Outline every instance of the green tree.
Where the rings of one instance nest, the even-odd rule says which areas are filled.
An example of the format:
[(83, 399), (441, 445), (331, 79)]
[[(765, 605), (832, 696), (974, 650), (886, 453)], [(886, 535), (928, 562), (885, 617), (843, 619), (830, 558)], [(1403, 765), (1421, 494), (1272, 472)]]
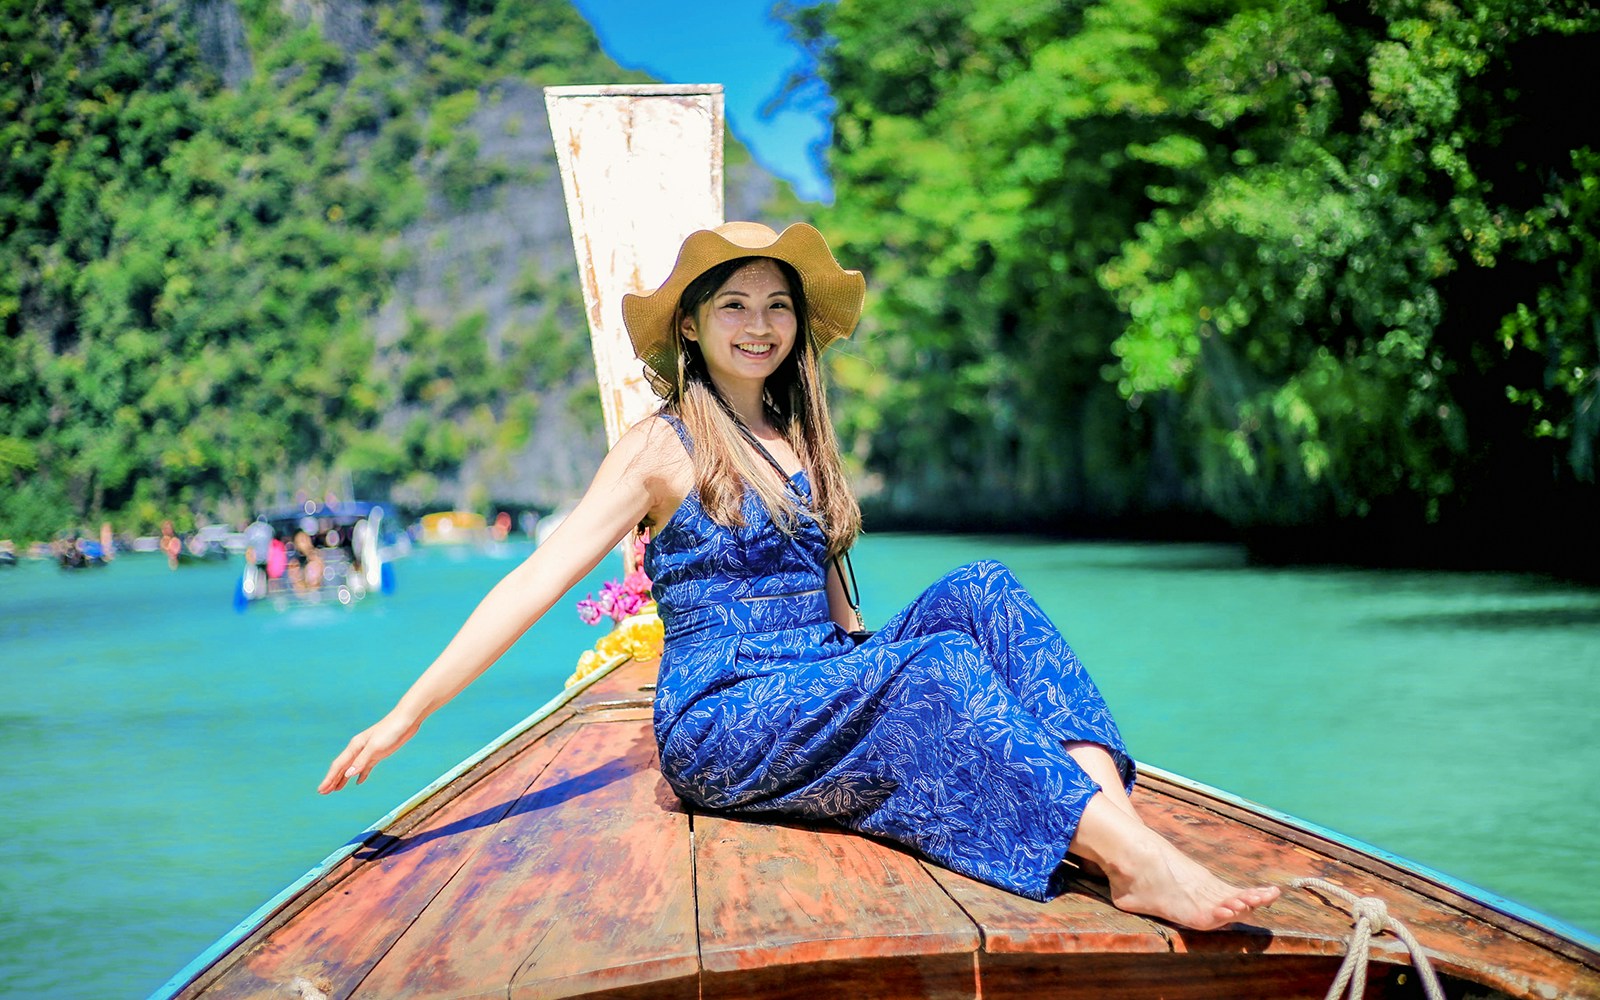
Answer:
[(445, 474), (487, 441), (506, 448), (525, 438), (530, 405), (514, 401), (530, 387), (485, 353), (481, 318), (468, 317), (423, 344), (405, 369), (431, 366), (439, 398), (421, 408), (452, 423), (431, 428), (412, 452), (376, 424), (395, 401), (368, 328), (396, 273), (395, 237), (426, 210), (431, 192), (458, 204), (503, 175), (461, 125), (503, 79), (548, 83), (619, 76), (584, 21), (566, 4), (399, 1), (371, 9), (370, 37), (348, 51), (273, 3), (241, 2), (253, 77), (228, 90), (196, 47), (195, 5), (146, 2), (37, 4), (0, 0), (0, 483), (0, 535), (38, 536), (109, 515), (127, 529), (145, 530), (182, 508), (241, 511), (270, 492), (266, 485), (345, 469), (364, 482), (390, 483), (416, 458), (429, 473)]
[[(1124, 394), (1175, 390), (1202, 433), (1195, 441), (1207, 501), (1239, 520), (1296, 524), (1332, 516), (1365, 516), (1380, 504), (1402, 522), (1434, 522), (1518, 467), (1543, 479), (1545, 489), (1594, 478), (1589, 441), (1576, 422), (1583, 390), (1571, 370), (1593, 371), (1594, 337), (1583, 351), (1586, 297), (1562, 271), (1594, 267), (1567, 249), (1584, 227), (1568, 213), (1596, 177), (1581, 134), (1559, 128), (1539, 152), (1514, 139), (1563, 100), (1548, 65), (1600, 51), (1600, 19), (1511, 4), (1381, 4), (1359, 19), (1345, 7), (1300, 3), (1241, 10), (1203, 34), (1185, 58), (1181, 105), (1192, 159), (1172, 166), (1204, 184), (1157, 210), (1100, 275), (1130, 320), (1115, 345)], [(1534, 405), (1560, 410), (1559, 420), (1532, 429), (1507, 407), (1529, 392)], [(1566, 472), (1550, 473), (1554, 451), (1543, 438), (1568, 440)], [(1535, 308), (1546, 322), (1539, 336), (1517, 324)], [(1552, 363), (1532, 370), (1518, 350), (1547, 354)]]
[(789, 11), (838, 107), (831, 157), (838, 202), (823, 221), (851, 260), (865, 260), (874, 295), (857, 355), (837, 363), (848, 396), (843, 423), (859, 458), (892, 485), (876, 501), (892, 512), (1024, 511), (1078, 519), (1175, 510), (1218, 514), (1241, 526), (1306, 526), (1348, 519), (1393, 528), (1471, 524), (1508, 476), (1524, 491), (1511, 505), (1525, 523), (1540, 504), (1593, 500), (1597, 334), (1593, 308), (1597, 126), (1563, 110), (1600, 54), (1600, 16), (1591, 5), (1512, 2), (1273, 3), (1208, 0), (913, 4), (844, 0)]

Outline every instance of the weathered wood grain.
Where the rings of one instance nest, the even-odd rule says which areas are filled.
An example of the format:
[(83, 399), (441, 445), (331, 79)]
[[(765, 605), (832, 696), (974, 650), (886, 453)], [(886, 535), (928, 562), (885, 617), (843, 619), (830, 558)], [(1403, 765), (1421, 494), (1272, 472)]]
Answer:
[(968, 1000), (992, 995), (978, 990), (974, 954), (946, 954), (926, 956), (887, 956), (847, 961), (831, 961), (792, 965), (780, 965), (724, 973), (704, 972), (702, 1000), (829, 1000)]
[(701, 814), (694, 816), (701, 958), (708, 973), (876, 958), (957, 955), (970, 974), (970, 956), (980, 944), (977, 928), (912, 855), (885, 844), (838, 829)]
[(693, 979), (697, 971), (688, 818), (660, 778), (649, 723), (634, 721), (583, 724), (579, 716), (574, 735), (526, 794), (493, 829), (485, 844), (375, 968), (356, 995), (389, 998), (572, 996)]
[(450, 809), (436, 812), (427, 823), (402, 838), (381, 840), (357, 855), (368, 863), (337, 889), (319, 897), (269, 940), (258, 943), (205, 993), (206, 998), (276, 997), (298, 979), (310, 984), (329, 998), (348, 997), (406, 929), (492, 833), (492, 826), (508, 812), (551, 761), (573, 731), (568, 729), (549, 736), (453, 801)]
[(1047, 903), (1040, 903), (976, 881), (930, 864), (929, 872), (982, 928), (984, 952), (1021, 954), (1103, 952), (1162, 953), (1171, 951), (1170, 930), (1163, 924), (1117, 910), (1085, 880), (1075, 881), (1068, 892)]
[[(1016, 953), (982, 955), (983, 999), (1020, 998), (1027, 1000), (1323, 1000), (1340, 964), (1337, 959), (1311, 956), (1197, 955), (1163, 954), (1077, 954)], [(1419, 1000), (1421, 993), (1395, 990), (1396, 969), (1373, 969), (1366, 1000), (1385, 998)]]
[(586, 712), (583, 717), (584, 723), (637, 722), (651, 723), (653, 714), (649, 706), (643, 707), (600, 707)]
[[(1600, 969), (1509, 932), (1479, 917), (1477, 904), (1437, 885), (1422, 886), (1416, 878), (1398, 878), (1393, 867), (1299, 831), (1295, 843), (1268, 829), (1242, 821), (1232, 810), (1168, 793), (1166, 787), (1153, 783), (1140, 804), (1149, 825), (1193, 848), (1198, 858), (1237, 883), (1264, 880), (1285, 883), (1293, 877), (1321, 877), (1355, 894), (1382, 899), (1390, 915), (1404, 923), (1428, 951), (1437, 973), (1483, 983), (1516, 998), (1600, 997)], [(1342, 901), (1329, 904), (1305, 890), (1286, 890), (1284, 900), (1251, 915), (1248, 923), (1209, 933), (1174, 930), (1174, 950), (1179, 952), (1343, 955), (1352, 920)], [(1412, 961), (1404, 945), (1391, 933), (1372, 939), (1373, 960), (1408, 967)]]
[(635, 707), (651, 705), (657, 676), (658, 660), (630, 661), (617, 667), (579, 694), (568, 706), (575, 711), (584, 712), (603, 707)]

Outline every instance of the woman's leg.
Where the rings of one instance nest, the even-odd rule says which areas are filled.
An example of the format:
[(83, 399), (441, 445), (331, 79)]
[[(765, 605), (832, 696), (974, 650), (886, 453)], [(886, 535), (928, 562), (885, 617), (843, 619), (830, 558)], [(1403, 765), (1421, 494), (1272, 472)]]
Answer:
[(1063, 745), (1088, 775), (1101, 785), (1103, 796), (1107, 801), (1129, 815), (1138, 818), (1115, 761), (1104, 746), (1087, 742), (1071, 742)]
[(1103, 788), (1085, 807), (1068, 852), (1092, 863), (1109, 880), (1113, 904), (1122, 910), (1156, 917), (1196, 930), (1209, 930), (1237, 920), (1258, 907), (1270, 904), (1282, 893), (1277, 886), (1238, 888), (1225, 882), (1142, 822), (1118, 782), (1118, 769), (1106, 749), (1090, 744), (1069, 745), (1069, 753)]
[(953, 632), (969, 637), (982, 651), (986, 662), (1029, 712), (1064, 743), (1083, 741), (1107, 748), (1119, 766), (1118, 779), (1104, 783), (1107, 788), (1124, 786), (1132, 781), (1133, 769), (1116, 724), (1096, 685), (1052, 621), (1006, 567), (992, 559), (961, 566), (934, 583), (920, 597), (884, 626), (881, 634), (890, 640)]

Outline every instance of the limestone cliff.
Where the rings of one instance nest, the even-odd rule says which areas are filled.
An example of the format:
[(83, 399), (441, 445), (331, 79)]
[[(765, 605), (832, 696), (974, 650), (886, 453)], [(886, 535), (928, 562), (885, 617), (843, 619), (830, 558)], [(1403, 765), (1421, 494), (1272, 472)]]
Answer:
[[(640, 74), (616, 69), (600, 53), (591, 33), (587, 74), (612, 72), (602, 81), (558, 68), (485, 80), (470, 89), (432, 98), (471, 107), (453, 123), (448, 154), (416, 150), (415, 174), (427, 192), (421, 210), (391, 241), (393, 285), (369, 323), (380, 381), (400, 388), (380, 420), (381, 432), (398, 440), (425, 421), (453, 420), (462, 427), (466, 445), (455, 468), (404, 469), (381, 485), (405, 508), (527, 506), (549, 510), (575, 499), (603, 454), (604, 443), (568, 224), (542, 93), (544, 84), (639, 81)], [(452, 331), (465, 327), (481, 334), (492, 366), (519, 366), (521, 390), (442, 413), (430, 407), (426, 385), (409, 395), (404, 385), (422, 339), (415, 331)], [(353, 67), (383, 42), (379, 24), (389, 7), (360, 0), (280, 0), (279, 10), (294, 26), (312, 28), (342, 51)], [(259, 85), (245, 21), (235, 0), (195, 0), (192, 14), (203, 56), (229, 87)], [(796, 204), (786, 185), (762, 169), (730, 138), (726, 157), (728, 217), (793, 218)], [(428, 1), (420, 5), (427, 34), (439, 40), (465, 23), (461, 5)], [(409, 73), (429, 73), (429, 48), (408, 52)], [(435, 106), (405, 109), (417, 122), (436, 122)], [(449, 356), (436, 359), (447, 370)]]

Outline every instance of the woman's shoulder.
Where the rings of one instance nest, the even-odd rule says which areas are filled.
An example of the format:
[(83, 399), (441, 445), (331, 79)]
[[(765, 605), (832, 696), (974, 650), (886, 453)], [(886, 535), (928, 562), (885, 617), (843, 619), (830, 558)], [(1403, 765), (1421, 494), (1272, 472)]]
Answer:
[(618, 474), (642, 484), (651, 497), (651, 509), (645, 521), (649, 524), (663, 524), (694, 488), (694, 465), (685, 441), (668, 419), (658, 412), (640, 421), (628, 429), (611, 449), (606, 462), (619, 464)]
[(659, 411), (636, 423), (626, 431), (611, 449), (609, 460), (620, 460), (649, 479), (662, 478), (677, 481), (692, 476), (692, 461), (687, 444), (674, 418), (664, 411)]
[(658, 410), (632, 425), (621, 437), (613, 447), (613, 452), (622, 449), (640, 456), (654, 455), (665, 458), (688, 457), (688, 449), (686, 437), (681, 420), (667, 410)]

